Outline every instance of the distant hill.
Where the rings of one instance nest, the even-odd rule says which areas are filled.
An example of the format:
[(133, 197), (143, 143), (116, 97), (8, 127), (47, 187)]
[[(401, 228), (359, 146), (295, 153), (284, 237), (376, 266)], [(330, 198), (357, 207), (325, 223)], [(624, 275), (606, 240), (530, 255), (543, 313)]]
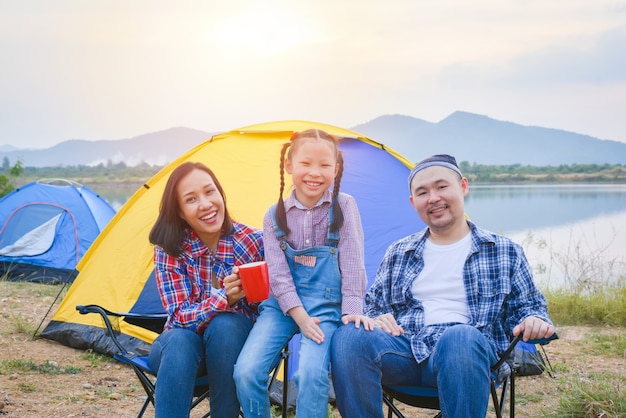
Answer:
[(108, 164), (106, 162), (118, 163), (123, 161), (129, 166), (134, 166), (143, 162), (153, 165), (164, 165), (199, 144), (211, 138), (213, 134), (185, 127), (176, 127), (170, 129), (142, 135), (127, 139), (90, 141), (84, 140), (68, 140), (46, 149), (36, 150), (12, 150), (4, 153), (0, 148), (0, 160), (7, 156), (12, 165), (20, 158), (25, 166), (36, 167), (46, 167)]
[(557, 166), (563, 164), (626, 164), (626, 143), (608, 140), (603, 140), (562, 130), (521, 125), (510, 122), (499, 121), (488, 117), (464, 112), (456, 112), (436, 124), (408, 116), (398, 115), (381, 116), (369, 122), (356, 126), (351, 129), (386, 145), (415, 162), (433, 154), (444, 153), (455, 155), (458, 161), (491, 165), (502, 165), (517, 164), (539, 166)]
[[(517, 164), (539, 166), (556, 166), (564, 164), (626, 164), (626, 143), (600, 139), (561, 130), (515, 124), (465, 112), (456, 112), (436, 124), (405, 115), (385, 115), (363, 124), (349, 128), (389, 147), (415, 162), (429, 155), (440, 153), (448, 153), (456, 156), (458, 161), (491, 165), (502, 165)], [(20, 158), (26, 167), (47, 167), (106, 164), (123, 162), (132, 167), (143, 162), (153, 165), (164, 165), (199, 144), (209, 139), (215, 134), (184, 127), (176, 127), (127, 139), (90, 141), (84, 140), (68, 140), (47, 149), (37, 150), (20, 150), (0, 145), (0, 160), (7, 156), (12, 165)]]

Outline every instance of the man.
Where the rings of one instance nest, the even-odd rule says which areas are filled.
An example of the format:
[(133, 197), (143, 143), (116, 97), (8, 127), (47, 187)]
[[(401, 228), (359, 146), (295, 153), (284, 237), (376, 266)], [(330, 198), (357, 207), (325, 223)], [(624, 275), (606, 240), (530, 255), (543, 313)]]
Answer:
[(364, 316), (346, 315), (342, 318), (344, 325), (334, 335), (331, 347), (332, 373), (338, 408), (344, 418), (383, 417), (382, 384), (438, 387), (441, 410), (444, 417), (485, 417), (490, 395), (490, 367), (509, 344), (509, 336), (523, 334), (523, 340), (549, 337), (556, 331), (549, 318), (545, 299), (534, 284), (530, 268), (522, 248), (507, 238), (479, 228), (465, 217), (464, 198), (469, 192), (468, 179), (462, 175), (454, 157), (447, 155), (435, 155), (419, 162), (409, 175), (410, 202), (428, 228), (393, 243), (388, 249), (382, 261), (373, 284), (365, 296)]

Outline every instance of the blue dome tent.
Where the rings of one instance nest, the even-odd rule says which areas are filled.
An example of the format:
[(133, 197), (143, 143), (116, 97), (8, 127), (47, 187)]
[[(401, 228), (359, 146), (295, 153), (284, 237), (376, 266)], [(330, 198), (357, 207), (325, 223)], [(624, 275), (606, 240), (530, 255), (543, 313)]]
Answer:
[(46, 283), (65, 282), (73, 281), (76, 266), (91, 244), (114, 215), (115, 211), (105, 200), (88, 188), (78, 183), (61, 179), (44, 179), (27, 184), (14, 190), (0, 200), (0, 275), (11, 281), (30, 281)]

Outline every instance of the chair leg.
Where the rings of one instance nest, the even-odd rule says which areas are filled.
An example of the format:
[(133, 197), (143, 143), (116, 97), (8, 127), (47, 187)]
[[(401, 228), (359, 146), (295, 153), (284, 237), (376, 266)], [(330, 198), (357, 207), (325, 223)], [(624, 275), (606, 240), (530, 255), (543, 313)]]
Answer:
[(515, 374), (514, 370), (511, 374), (510, 379), (510, 418), (514, 418), (515, 416), (515, 389), (516, 391), (515, 384)]
[(151, 404), (154, 406), (155, 384), (139, 369), (133, 364), (131, 365), (143, 388), (147, 396), (146, 400), (144, 402), (140, 411), (137, 416), (137, 418), (142, 418), (147, 409), (148, 405)]
[(289, 368), (289, 358), (290, 352), (287, 345), (285, 347), (281, 354), (282, 358), (283, 366), (283, 389), (282, 398), (283, 402), (282, 413), (282, 418), (287, 418), (288, 414), (288, 392), (289, 382), (288, 378), (289, 374), (288, 372)]
[(393, 397), (383, 396), (383, 400), (384, 402), (388, 407), (388, 418), (392, 418), (394, 415), (398, 418), (405, 418), (404, 416), (393, 403)]
[[(499, 399), (496, 387), (494, 382), (492, 380), (491, 385), (491, 395), (493, 403), (495, 413), (497, 418), (502, 418), (502, 414), (501, 407), (502, 401)], [(507, 383), (505, 382), (507, 381), (503, 382), (503, 386)]]

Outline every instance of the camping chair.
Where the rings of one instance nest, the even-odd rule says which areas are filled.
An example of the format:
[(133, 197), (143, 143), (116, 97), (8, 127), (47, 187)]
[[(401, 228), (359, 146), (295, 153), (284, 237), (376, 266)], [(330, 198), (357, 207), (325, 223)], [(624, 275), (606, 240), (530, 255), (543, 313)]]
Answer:
[[(491, 396), (495, 412), (497, 418), (501, 418), (505, 412), (507, 391), (509, 394), (509, 417), (514, 418), (515, 414), (515, 379), (516, 371), (513, 365), (511, 354), (522, 337), (521, 333), (512, 340), (506, 351), (500, 356), (498, 361), (491, 368)], [(388, 418), (396, 417), (401, 418), (405, 417), (393, 403), (397, 401), (411, 406), (428, 409), (439, 410), (440, 407), (437, 388), (414, 386), (388, 385), (383, 385), (383, 401), (388, 407)], [(506, 361), (511, 365), (511, 372), (509, 376), (498, 378), (497, 372)], [(555, 334), (549, 338), (533, 340), (529, 340), (528, 343), (544, 345), (559, 337)], [(440, 418), (442, 415), (440, 411), (434, 418)], [(498, 396), (498, 386), (501, 390)]]
[[(112, 312), (98, 305), (79, 305), (75, 307), (81, 314), (96, 313), (100, 315), (106, 327), (108, 335), (119, 351), (114, 355), (115, 359), (130, 366), (139, 380), (147, 396), (136, 418), (141, 418), (150, 404), (154, 405), (155, 387), (158, 375), (148, 366), (148, 355), (141, 355), (128, 351), (119, 340), (111, 318), (121, 318), (127, 322), (137, 324), (156, 331), (162, 330), (167, 314), (141, 314)], [(210, 392), (206, 375), (196, 378), (194, 396), (191, 409), (193, 409), (210, 396)], [(286, 344), (272, 369), (272, 374), (270, 382), (270, 388), (277, 377), (282, 362), (283, 365), (283, 382), (288, 382), (288, 359), (290, 352)], [(282, 405), (287, 405), (288, 390), (284, 389), (282, 393)], [(287, 407), (282, 407), (282, 417), (287, 418)], [(210, 417), (210, 410), (203, 417)], [(283, 387), (288, 388), (288, 384)]]

